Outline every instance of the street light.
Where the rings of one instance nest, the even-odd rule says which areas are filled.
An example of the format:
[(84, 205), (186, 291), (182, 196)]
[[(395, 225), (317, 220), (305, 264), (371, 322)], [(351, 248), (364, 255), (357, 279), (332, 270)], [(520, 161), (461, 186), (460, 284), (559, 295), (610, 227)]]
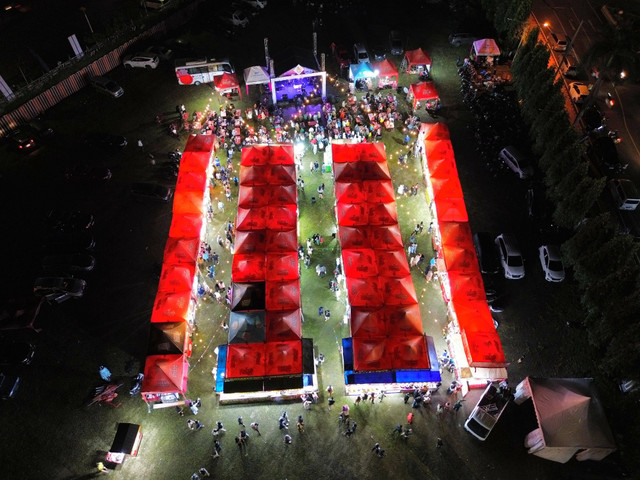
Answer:
[(94, 31), (86, 13), (86, 9), (83, 5), (80, 9), (83, 13), (84, 15), (92, 35), (94, 34)]

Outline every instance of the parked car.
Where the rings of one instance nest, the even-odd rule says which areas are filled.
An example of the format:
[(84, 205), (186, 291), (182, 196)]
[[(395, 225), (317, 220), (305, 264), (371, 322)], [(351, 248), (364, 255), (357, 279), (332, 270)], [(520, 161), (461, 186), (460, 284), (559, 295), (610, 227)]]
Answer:
[(364, 45), (360, 43), (355, 43), (353, 47), (354, 54), (354, 58), (357, 63), (370, 63), (370, 57), (368, 52)]
[(589, 134), (597, 131), (601, 131), (606, 125), (606, 118), (595, 104), (585, 110), (583, 115), (582, 120), (584, 127), (585, 134)]
[(78, 299), (83, 296), (86, 286), (86, 281), (78, 278), (68, 277), (40, 277), (35, 280), (34, 285), (34, 295), (42, 297), (51, 302), (61, 303), (70, 298)]
[(629, 165), (628, 161), (619, 156), (614, 140), (607, 135), (603, 135), (592, 138), (589, 152), (596, 164), (605, 170), (604, 174), (613, 175), (622, 173)]
[(103, 76), (90, 78), (89, 82), (96, 90), (102, 93), (106, 94), (115, 98), (119, 98), (124, 94), (124, 90), (114, 81), (108, 78)]
[(233, 26), (246, 28), (245, 27), (249, 24), (249, 20), (247, 16), (240, 10), (235, 10), (222, 13), (220, 17), (223, 21)]
[(5, 374), (0, 372), (0, 399), (6, 400), (14, 397), (18, 389), (20, 381), (20, 377)]
[(81, 230), (86, 230), (90, 228), (94, 225), (94, 217), (92, 214), (75, 211), (69, 211), (54, 209), (48, 213), (46, 220), (49, 228), (59, 231), (67, 232)]
[(159, 57), (155, 56), (144, 53), (136, 53), (138, 54), (125, 56), (123, 60), (123, 64), (125, 68), (137, 68), (154, 69), (158, 67), (159, 61)]
[(49, 125), (40, 117), (36, 117), (29, 121), (27, 125), (40, 137), (46, 137), (53, 136), (54, 132), (53, 128)]
[(337, 45), (334, 51), (334, 55), (339, 68), (344, 69), (348, 68), (351, 62), (347, 49), (343, 46)]
[(622, 380), (620, 384), (619, 385), (620, 391), (623, 393), (629, 393), (638, 390), (639, 385), (638, 384), (636, 380)]
[(525, 179), (531, 177), (533, 174), (533, 169), (526, 156), (514, 146), (508, 146), (499, 151), (499, 158), (513, 171), (518, 174), (520, 179)]
[(46, 251), (54, 253), (73, 253), (85, 250), (92, 250), (95, 246), (95, 242), (93, 237), (87, 230), (79, 230), (77, 231), (56, 231), (45, 238), (43, 249)]
[(95, 265), (95, 259), (92, 255), (83, 253), (72, 253), (68, 254), (58, 254), (45, 256), (42, 261), (42, 266), (45, 271), (54, 272), (62, 272), (71, 274), (81, 272), (88, 272), (93, 270)]
[(24, 153), (28, 153), (38, 148), (39, 146), (39, 142), (34, 132), (26, 128), (22, 127), (23, 128), (16, 128), (8, 134), (8, 140), (14, 150)]
[(112, 173), (110, 169), (106, 167), (92, 166), (85, 164), (80, 165), (75, 165), (67, 169), (65, 173), (65, 178), (68, 180), (77, 182), (89, 185), (93, 185), (97, 183), (103, 183), (109, 181), (112, 177)]
[(549, 36), (549, 40), (551, 48), (555, 51), (561, 52), (565, 52), (567, 50), (568, 44), (567, 40), (565, 36), (560, 34), (556, 34), (555, 32), (550, 32)]
[(374, 61), (381, 61), (385, 59), (386, 57), (386, 48), (384, 45), (378, 44), (373, 44), (371, 47), (370, 52), (371, 50), (371, 55)]
[(172, 189), (155, 183), (134, 183), (131, 187), (131, 193), (137, 197), (158, 200), (168, 202), (172, 195)]
[(148, 55), (157, 57), (162, 60), (170, 60), (173, 56), (173, 51), (171, 48), (163, 46), (151, 46), (146, 48), (142, 55)]
[(390, 52), (393, 55), (402, 55), (404, 52), (404, 44), (401, 33), (396, 30), (391, 30), (389, 34), (389, 38)]
[(574, 103), (579, 104), (583, 103), (589, 95), (590, 91), (587, 85), (581, 82), (573, 82), (569, 84), (569, 94), (571, 99)]
[(35, 346), (27, 341), (17, 340), (6, 338), (0, 338), (0, 365), (9, 365), (13, 366), (22, 365), (29, 365), (34, 357), (35, 351)]
[(578, 66), (574, 64), (570, 57), (567, 57), (564, 63), (562, 64), (561, 69), (562, 73), (565, 77), (575, 79), (579, 77), (580, 73)]
[(128, 143), (126, 137), (119, 135), (115, 135), (106, 133), (102, 133), (96, 132), (97, 133), (92, 133), (85, 136), (85, 144), (95, 148), (102, 148), (117, 149), (126, 147)]
[(565, 277), (565, 273), (560, 251), (560, 248), (556, 245), (543, 245), (539, 247), (539, 256), (542, 268), (545, 275), (545, 280), (551, 282), (559, 282), (563, 281)]
[(500, 262), (494, 241), (487, 232), (477, 232), (473, 234), (473, 241), (481, 273), (490, 274), (495, 274), (499, 272), (500, 266)]
[(499, 234), (495, 240), (495, 244), (497, 245), (500, 261), (504, 271), (505, 278), (510, 279), (522, 279), (525, 275), (524, 260), (516, 240), (511, 234)]
[(449, 35), (449, 43), (453, 46), (457, 47), (463, 45), (469, 45), (473, 43), (477, 37), (475, 34), (466, 32), (468, 33), (456, 33)]

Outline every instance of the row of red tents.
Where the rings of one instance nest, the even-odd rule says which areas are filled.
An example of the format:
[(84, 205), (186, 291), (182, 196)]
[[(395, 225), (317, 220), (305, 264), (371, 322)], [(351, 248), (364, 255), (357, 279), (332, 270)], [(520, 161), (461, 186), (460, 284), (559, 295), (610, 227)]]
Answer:
[(471, 232), (448, 129), (443, 123), (421, 125), (420, 136), (424, 139), (424, 143), (428, 174), (429, 192), (435, 205), (436, 223), (441, 246), (438, 255), (444, 262), (446, 274), (442, 284), (444, 297), (457, 320), (468, 364), (472, 367), (501, 367), (506, 366), (504, 353), (488, 307), (482, 276), (480, 272)]
[(356, 372), (366, 372), (407, 369), (429, 369), (430, 365), (417, 298), (404, 250), (399, 227), (393, 187), (383, 143), (352, 144), (336, 144), (332, 145), (337, 203), (336, 213), (350, 313), (350, 328), (353, 341), (353, 367)]
[(191, 336), (196, 304), (196, 279), (197, 264), (204, 225), (204, 216), (214, 142), (214, 136), (190, 135), (181, 160), (174, 196), (172, 221), (164, 252), (162, 272), (151, 317), (150, 344), (145, 364), (142, 394), (146, 402), (161, 402), (163, 394), (182, 394), (186, 393), (189, 367), (188, 359), (192, 349)]
[(258, 145), (244, 148), (241, 157), (238, 215), (236, 219), (236, 233), (232, 271), (232, 294), (225, 376), (229, 380), (246, 378), (302, 374), (302, 319), (298, 257), (296, 172), (292, 145)]

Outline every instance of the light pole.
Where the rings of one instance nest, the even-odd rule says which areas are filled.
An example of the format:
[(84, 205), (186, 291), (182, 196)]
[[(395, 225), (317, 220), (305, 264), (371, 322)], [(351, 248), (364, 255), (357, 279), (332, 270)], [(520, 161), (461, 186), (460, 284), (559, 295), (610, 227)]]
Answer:
[(94, 34), (94, 31), (86, 13), (86, 9), (83, 5), (80, 9), (83, 13), (84, 15), (92, 35)]

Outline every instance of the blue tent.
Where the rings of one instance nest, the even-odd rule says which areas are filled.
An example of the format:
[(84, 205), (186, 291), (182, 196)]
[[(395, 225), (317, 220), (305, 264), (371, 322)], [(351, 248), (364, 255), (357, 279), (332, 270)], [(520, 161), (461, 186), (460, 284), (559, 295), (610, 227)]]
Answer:
[(378, 73), (374, 69), (371, 64), (367, 62), (368, 63), (351, 64), (349, 70), (349, 80), (354, 81), (361, 79), (376, 77)]

